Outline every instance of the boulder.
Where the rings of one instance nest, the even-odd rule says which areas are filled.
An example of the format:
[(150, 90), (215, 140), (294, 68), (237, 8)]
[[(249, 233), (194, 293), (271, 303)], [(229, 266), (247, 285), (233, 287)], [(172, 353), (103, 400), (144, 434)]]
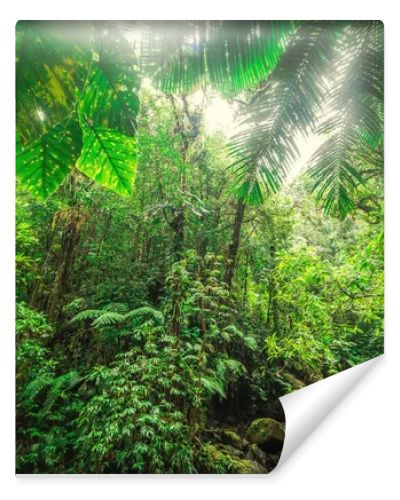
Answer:
[(221, 440), (223, 444), (229, 445), (241, 450), (243, 446), (242, 444), (242, 440), (238, 434), (235, 431), (227, 429), (225, 429), (221, 431)]
[(239, 450), (228, 445), (216, 445), (209, 443), (204, 446), (203, 450), (207, 457), (207, 461), (206, 466), (207, 472), (220, 473), (247, 474), (259, 474), (268, 472), (267, 468), (256, 461), (243, 458), (243, 453)]
[(301, 389), (305, 387), (305, 383), (301, 380), (297, 378), (293, 375), (290, 373), (285, 373), (284, 377), (286, 381), (290, 384), (293, 389), (293, 390), (297, 390)]
[(282, 450), (285, 435), (284, 424), (281, 423), (271, 418), (260, 418), (251, 422), (246, 432), (246, 440), (251, 444), (256, 444), (264, 451), (268, 453), (276, 452)]
[(231, 445), (223, 445), (223, 449), (227, 452), (230, 454), (228, 455), (235, 456), (241, 458), (243, 457), (243, 452), (237, 448)]
[(265, 452), (260, 448), (259, 448), (257, 444), (252, 444), (248, 446), (246, 453), (245, 458), (252, 461), (255, 461), (265, 466), (267, 462), (267, 456)]
[(241, 474), (264, 474), (268, 472), (268, 470), (256, 461), (244, 459), (236, 462), (236, 473)]

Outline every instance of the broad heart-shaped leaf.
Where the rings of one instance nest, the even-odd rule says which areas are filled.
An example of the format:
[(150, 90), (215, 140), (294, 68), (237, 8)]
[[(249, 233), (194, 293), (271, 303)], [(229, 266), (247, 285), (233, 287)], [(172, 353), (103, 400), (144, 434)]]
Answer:
[(76, 107), (77, 97), (82, 90), (86, 80), (87, 70), (91, 60), (92, 54), (91, 50), (93, 29), (90, 22), (46, 21), (19, 21), (16, 27), (16, 116), (17, 128), (23, 142), (32, 142), (41, 136), (51, 127), (61, 122)]
[(25, 147), (17, 145), (16, 170), (17, 176), (28, 190), (36, 197), (42, 200), (46, 200), (52, 193), (54, 193), (67, 176), (78, 158), (81, 146), (81, 132), (77, 121), (70, 121), (67, 126), (60, 124), (50, 128), (47, 132), (27, 146)]
[(136, 151), (136, 142), (135, 138), (126, 136), (117, 131), (95, 126), (88, 123), (84, 128), (82, 153), (77, 163), (78, 169), (101, 185), (119, 194), (128, 195), (132, 193), (135, 172), (137, 164)]
[(113, 129), (130, 136), (135, 135), (136, 125), (136, 118), (139, 111), (140, 101), (138, 95), (140, 84), (140, 79), (134, 51), (125, 38), (115, 33), (108, 43), (104, 42), (99, 51), (94, 53), (84, 90), (80, 99), (79, 108), (80, 115), (91, 121), (97, 126)]

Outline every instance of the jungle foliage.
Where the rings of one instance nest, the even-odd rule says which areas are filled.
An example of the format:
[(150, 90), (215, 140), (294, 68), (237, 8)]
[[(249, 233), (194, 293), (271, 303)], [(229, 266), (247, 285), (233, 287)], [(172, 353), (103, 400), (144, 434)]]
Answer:
[[(279, 458), (279, 445), (248, 440), (247, 428), (257, 418), (273, 419), (280, 430), (285, 420), (276, 398), (383, 353), (383, 28), (379, 22), (198, 22), (179, 23), (23, 22), (17, 24), (17, 67), (16, 344), (17, 472), (24, 473), (249, 473), (271, 471)], [(234, 137), (207, 129), (205, 115), (219, 94), (235, 108), (240, 127)], [(320, 134), (322, 141), (301, 175), (289, 176), (300, 153), (296, 138)]]

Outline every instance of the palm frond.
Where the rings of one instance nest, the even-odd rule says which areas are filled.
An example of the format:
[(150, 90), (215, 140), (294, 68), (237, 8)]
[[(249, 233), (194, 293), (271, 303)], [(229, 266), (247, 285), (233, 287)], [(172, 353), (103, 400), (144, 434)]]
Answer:
[(316, 194), (316, 202), (324, 208), (325, 212), (343, 218), (354, 208), (356, 188), (365, 181), (359, 171), (358, 165), (369, 161), (379, 167), (382, 163), (373, 152), (380, 151), (378, 157), (382, 158), (383, 128), (383, 26), (381, 22), (369, 22), (357, 23), (349, 27), (340, 47), (340, 58), (335, 67), (335, 78), (332, 82), (326, 105), (326, 112), (329, 116), (319, 127), (318, 134), (325, 135), (326, 139), (311, 159), (308, 174), (314, 181), (313, 190)]
[(153, 23), (148, 27), (142, 40), (141, 55), (145, 70), (156, 68), (153, 76), (155, 83), (166, 93), (187, 93), (200, 84), (207, 82), (228, 96), (247, 88), (252, 88), (266, 78), (279, 61), (290, 33), (295, 29), (295, 24), (290, 21), (283, 22), (267, 21), (203, 21), (183, 23), (176, 22), (166, 23)]
[(304, 22), (299, 27), (291, 39), (285, 51), (263, 89), (258, 92), (246, 110), (246, 114), (241, 126), (243, 130), (232, 140), (231, 153), (237, 158), (232, 165), (235, 175), (235, 191), (238, 197), (250, 204), (258, 204), (262, 202), (264, 192), (271, 193), (276, 192), (289, 172), (292, 162), (300, 155), (294, 137), (297, 132), (306, 135), (315, 122), (315, 114), (327, 89), (325, 78), (338, 42), (343, 34), (345, 23), (339, 22)]

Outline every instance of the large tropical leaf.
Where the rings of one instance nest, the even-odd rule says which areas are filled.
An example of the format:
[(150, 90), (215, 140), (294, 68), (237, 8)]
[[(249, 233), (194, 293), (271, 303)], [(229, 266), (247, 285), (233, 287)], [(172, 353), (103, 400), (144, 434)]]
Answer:
[(25, 147), (19, 145), (17, 150), (16, 165), (16, 169), (17, 177), (28, 190), (39, 199), (45, 200), (56, 190), (69, 174), (71, 169), (75, 164), (79, 155), (81, 144), (81, 132), (76, 120), (68, 120), (66, 124), (60, 124), (51, 128), (41, 136)]
[(137, 164), (136, 153), (136, 138), (126, 136), (117, 131), (93, 125), (89, 122), (86, 122), (83, 138), (84, 140), (81, 154), (77, 163), (77, 168), (89, 177), (93, 179), (101, 185), (110, 189), (117, 193), (124, 195), (128, 195), (132, 193), (135, 172)]
[(84, 91), (80, 99), (80, 113), (97, 125), (108, 128), (117, 130), (128, 135), (134, 135), (136, 128), (136, 119), (139, 109), (140, 101), (138, 95), (140, 84), (140, 77), (133, 49), (118, 31), (114, 30), (106, 36), (102, 36), (98, 45), (98, 51), (94, 52), (93, 59), (88, 73)]
[(79, 105), (79, 118), (81, 127), (84, 133), (82, 153), (77, 166), (81, 171), (101, 185), (123, 195), (128, 195), (132, 193), (135, 172), (137, 163), (136, 156), (136, 142), (133, 136), (136, 130), (136, 117), (139, 111), (139, 103), (138, 92), (140, 85), (138, 70), (133, 50), (118, 31), (113, 30), (101, 35), (98, 42), (98, 51), (94, 53), (84, 90)]
[(85, 81), (88, 65), (91, 59), (90, 38), (92, 27), (89, 23), (78, 22), (70, 23), (62, 21), (20, 21), (16, 27), (16, 91), (17, 129), (24, 144), (29, 143), (38, 138), (50, 128), (62, 121), (75, 110), (76, 103)]
[(46, 199), (64, 180), (78, 157), (82, 146), (81, 135), (78, 128), (72, 133), (66, 133), (62, 124), (72, 120), (78, 108), (79, 123), (83, 131), (84, 145), (79, 163), (80, 170), (104, 186), (122, 194), (131, 194), (136, 161), (136, 152), (134, 139), (139, 103), (138, 92), (140, 79), (134, 53), (130, 44), (121, 32), (120, 24), (81, 22), (68, 23), (60, 22), (28, 22), (17, 24), (17, 126), (18, 138), (17, 149), (23, 148), (17, 156), (17, 174), (30, 191), (41, 199)]

